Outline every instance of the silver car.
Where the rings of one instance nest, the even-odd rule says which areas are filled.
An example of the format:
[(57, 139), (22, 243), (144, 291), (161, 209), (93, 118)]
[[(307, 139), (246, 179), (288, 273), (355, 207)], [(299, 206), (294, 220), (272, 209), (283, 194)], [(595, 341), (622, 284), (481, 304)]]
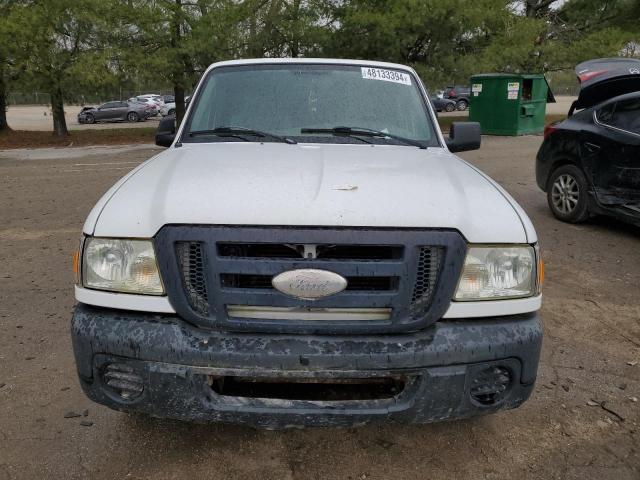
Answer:
[(98, 107), (84, 107), (78, 115), (78, 122), (92, 124), (98, 122), (108, 122), (123, 121), (136, 122), (145, 120), (153, 113), (146, 105), (132, 102), (116, 101), (111, 101), (103, 104)]

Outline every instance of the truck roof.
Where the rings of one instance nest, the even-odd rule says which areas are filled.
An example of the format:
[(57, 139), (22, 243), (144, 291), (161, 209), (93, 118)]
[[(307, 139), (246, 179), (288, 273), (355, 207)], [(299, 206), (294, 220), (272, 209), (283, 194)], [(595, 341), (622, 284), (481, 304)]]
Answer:
[(208, 70), (219, 67), (226, 66), (251, 65), (260, 64), (324, 64), (347, 65), (370, 66), (385, 68), (391, 68), (414, 72), (412, 68), (405, 65), (394, 63), (374, 61), (365, 60), (345, 59), (315, 58), (257, 58), (255, 59), (250, 59), (232, 60), (217, 62), (209, 66)]

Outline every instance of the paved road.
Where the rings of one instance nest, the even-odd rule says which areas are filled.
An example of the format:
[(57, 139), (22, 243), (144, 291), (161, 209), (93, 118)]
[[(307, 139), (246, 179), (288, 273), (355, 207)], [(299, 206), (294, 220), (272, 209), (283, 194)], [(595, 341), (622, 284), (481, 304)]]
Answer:
[[(84, 218), (95, 201), (116, 179), (158, 150), (150, 149), (95, 151), (92, 155), (68, 157), (65, 151), (28, 158), (17, 152), (0, 157), (0, 389), (0, 479), (167, 479), (190, 478), (293, 479), (466, 479), (594, 479), (637, 480), (640, 476), (639, 440), (640, 404), (630, 399), (640, 397), (640, 350), (640, 230), (602, 219), (578, 227), (560, 223), (549, 216), (544, 197), (534, 184), (532, 162), (540, 137), (517, 138), (485, 138), (482, 150), (463, 155), (497, 179), (526, 209), (538, 229), (547, 263), (544, 306), (545, 340), (539, 379), (532, 399), (520, 409), (484, 418), (424, 426), (379, 425), (362, 428), (270, 432), (223, 425), (199, 425), (132, 417), (92, 404), (82, 394), (76, 379), (69, 336), (69, 319), (73, 304), (71, 258)], [(605, 406), (625, 420), (587, 402), (606, 401)], [(63, 418), (67, 412), (82, 413), (86, 409), (87, 417)]]

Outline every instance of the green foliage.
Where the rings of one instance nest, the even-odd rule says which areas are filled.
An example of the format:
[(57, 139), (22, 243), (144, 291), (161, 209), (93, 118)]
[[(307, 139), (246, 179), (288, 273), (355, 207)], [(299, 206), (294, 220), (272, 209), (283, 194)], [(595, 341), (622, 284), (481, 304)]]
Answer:
[(491, 43), (493, 37), (500, 32), (509, 14), (506, 8), (508, 3), (494, 0), (478, 0), (474, 2), (455, 0), (444, 2), (437, 0), (407, 0), (392, 2), (376, 0), (351, 0), (336, 7), (336, 18), (340, 26), (335, 33), (328, 49), (332, 55), (350, 57), (392, 61), (411, 64), (424, 76), (433, 82), (456, 81), (466, 80), (473, 71), (469, 61)]
[[(100, 54), (101, 46), (99, 42), (98, 29), (103, 20), (102, 12), (97, 2), (90, 0), (49, 0), (14, 2), (9, 14), (5, 19), (4, 28), (12, 40), (8, 45), (9, 55), (15, 68), (23, 73), (23, 79), (40, 88), (49, 89), (77, 84), (78, 80), (95, 81), (98, 75), (106, 73), (105, 57)], [(82, 70), (86, 70), (81, 78), (75, 76)], [(83, 63), (84, 69), (80, 69), (79, 63)]]
[(141, 90), (145, 84), (175, 90), (179, 105), (181, 95), (190, 92), (208, 64), (221, 60), (252, 57), (312, 56), (371, 59), (411, 64), (432, 88), (465, 81), (474, 73), (503, 71), (526, 72), (561, 72), (588, 58), (640, 54), (640, 0), (205, 0), (0, 0), (0, 108), (7, 89), (30, 88), (48, 92), (61, 109), (62, 98), (77, 98), (78, 94), (123, 90)]
[(15, 1), (8, 4), (8, 15), (3, 18), (3, 24), (0, 30), (11, 40), (5, 45), (8, 61), (21, 78), (22, 83), (42, 89), (51, 95), (54, 127), (54, 132), (59, 135), (68, 135), (64, 118), (63, 105), (64, 93), (67, 89), (89, 84), (93, 81), (107, 81), (109, 76), (101, 50), (99, 28), (103, 25), (104, 13), (99, 3), (91, 0), (57, 0), (35, 1)]

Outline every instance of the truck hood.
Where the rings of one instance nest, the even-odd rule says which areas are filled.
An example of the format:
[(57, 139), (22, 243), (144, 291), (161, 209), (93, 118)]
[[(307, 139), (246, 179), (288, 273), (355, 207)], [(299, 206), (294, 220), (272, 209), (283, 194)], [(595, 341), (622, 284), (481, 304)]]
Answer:
[(127, 237), (152, 237), (165, 224), (183, 224), (327, 226), (422, 228), (449, 228), (459, 230), (469, 242), (498, 243), (524, 243), (529, 241), (524, 227), (529, 221), (512, 199), (486, 176), (443, 148), (420, 149), (404, 146), (313, 144), (290, 145), (277, 143), (223, 142), (203, 144), (186, 144), (179, 148), (171, 148), (146, 162), (116, 184), (98, 203), (85, 223), (85, 233), (100, 236)]

